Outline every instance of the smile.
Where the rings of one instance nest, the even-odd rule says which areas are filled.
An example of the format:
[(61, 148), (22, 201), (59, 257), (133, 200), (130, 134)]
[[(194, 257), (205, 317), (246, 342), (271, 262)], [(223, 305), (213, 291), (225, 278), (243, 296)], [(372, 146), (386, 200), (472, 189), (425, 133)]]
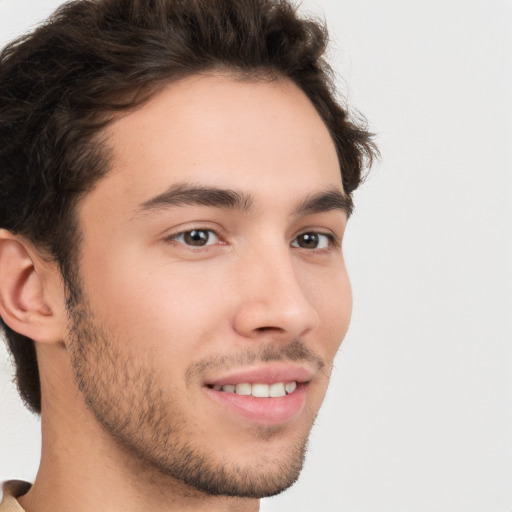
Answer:
[(262, 398), (274, 398), (283, 397), (292, 393), (297, 389), (297, 384), (296, 380), (291, 382), (279, 382), (271, 384), (259, 383), (245, 383), (221, 385), (216, 385), (212, 386), (213, 390), (245, 396), (250, 396)]

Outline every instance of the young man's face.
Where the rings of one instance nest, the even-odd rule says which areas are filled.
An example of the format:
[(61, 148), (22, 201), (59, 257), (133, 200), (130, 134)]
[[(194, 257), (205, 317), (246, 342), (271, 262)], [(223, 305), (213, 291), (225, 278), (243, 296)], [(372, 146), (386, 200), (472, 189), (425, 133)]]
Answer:
[(294, 482), (301, 468), (306, 440), (325, 393), (334, 356), (346, 332), (351, 310), (350, 288), (340, 245), (346, 223), (344, 195), (335, 147), (321, 119), (305, 95), (291, 82), (244, 82), (221, 76), (195, 76), (170, 85), (139, 110), (121, 117), (106, 130), (107, 141), (113, 152), (110, 171), (78, 205), (78, 218), (83, 234), (80, 262), (82, 304), (72, 311), (71, 352), (77, 379), (91, 411), (112, 436), (112, 444), (162, 473), (209, 493), (256, 497), (274, 494)]

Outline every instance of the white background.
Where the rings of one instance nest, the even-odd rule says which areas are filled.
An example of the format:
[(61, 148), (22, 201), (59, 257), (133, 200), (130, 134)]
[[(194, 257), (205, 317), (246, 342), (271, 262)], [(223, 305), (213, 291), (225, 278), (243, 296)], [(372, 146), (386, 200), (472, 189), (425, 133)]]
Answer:
[[(339, 353), (332, 385), (312, 436), (307, 463), (298, 484), (283, 495), (262, 502), (262, 511), (392, 512), (512, 512), (512, 14), (511, 0), (308, 0), (303, 2), (304, 9), (326, 15), (332, 37), (331, 61), (342, 78), (339, 83), (351, 103), (366, 115), (382, 149), (382, 160), (356, 197), (357, 212), (349, 224), (345, 248), (354, 290), (354, 313), (351, 329)], [(0, 479), (19, 478), (34, 480), (39, 454), (39, 423), (22, 407), (10, 382), (12, 373), (3, 345), (0, 349)], [(0, 0), (0, 43), (4, 43), (46, 15), (60, 2), (47, 0)]]

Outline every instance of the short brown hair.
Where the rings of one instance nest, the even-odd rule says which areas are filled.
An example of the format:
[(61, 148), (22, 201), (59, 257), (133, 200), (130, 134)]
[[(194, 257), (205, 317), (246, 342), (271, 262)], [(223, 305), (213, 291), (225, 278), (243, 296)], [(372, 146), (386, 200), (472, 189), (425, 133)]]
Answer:
[[(336, 145), (344, 189), (349, 197), (360, 183), (364, 169), (377, 151), (363, 123), (349, 120), (347, 111), (337, 102), (331, 71), (323, 58), (328, 39), (325, 26), (316, 20), (300, 17), (295, 7), (287, 0), (78, 0), (64, 4), (40, 28), (8, 45), (0, 55), (0, 227), (24, 236), (59, 264), (69, 297), (73, 297), (73, 271), (80, 245), (79, 229), (74, 214), (75, 203), (108, 171), (108, 158), (98, 138), (102, 128), (120, 111), (137, 107), (149, 98), (160, 85), (196, 73), (226, 68), (245, 79), (272, 79), (286, 77), (296, 83), (307, 95), (323, 119)], [(18, 389), (29, 408), (36, 412), (41, 411), (41, 394), (34, 342), (13, 331), (1, 321), (15, 363)]]

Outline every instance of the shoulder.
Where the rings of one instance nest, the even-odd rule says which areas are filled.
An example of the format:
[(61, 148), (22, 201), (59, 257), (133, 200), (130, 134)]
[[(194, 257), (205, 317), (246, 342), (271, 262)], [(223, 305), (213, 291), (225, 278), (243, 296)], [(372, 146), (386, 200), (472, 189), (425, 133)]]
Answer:
[(23, 512), (23, 510), (16, 499), (29, 491), (31, 484), (27, 482), (18, 480), (11, 480), (3, 483), (2, 488), (3, 494), (3, 498), (0, 504), (0, 512)]

